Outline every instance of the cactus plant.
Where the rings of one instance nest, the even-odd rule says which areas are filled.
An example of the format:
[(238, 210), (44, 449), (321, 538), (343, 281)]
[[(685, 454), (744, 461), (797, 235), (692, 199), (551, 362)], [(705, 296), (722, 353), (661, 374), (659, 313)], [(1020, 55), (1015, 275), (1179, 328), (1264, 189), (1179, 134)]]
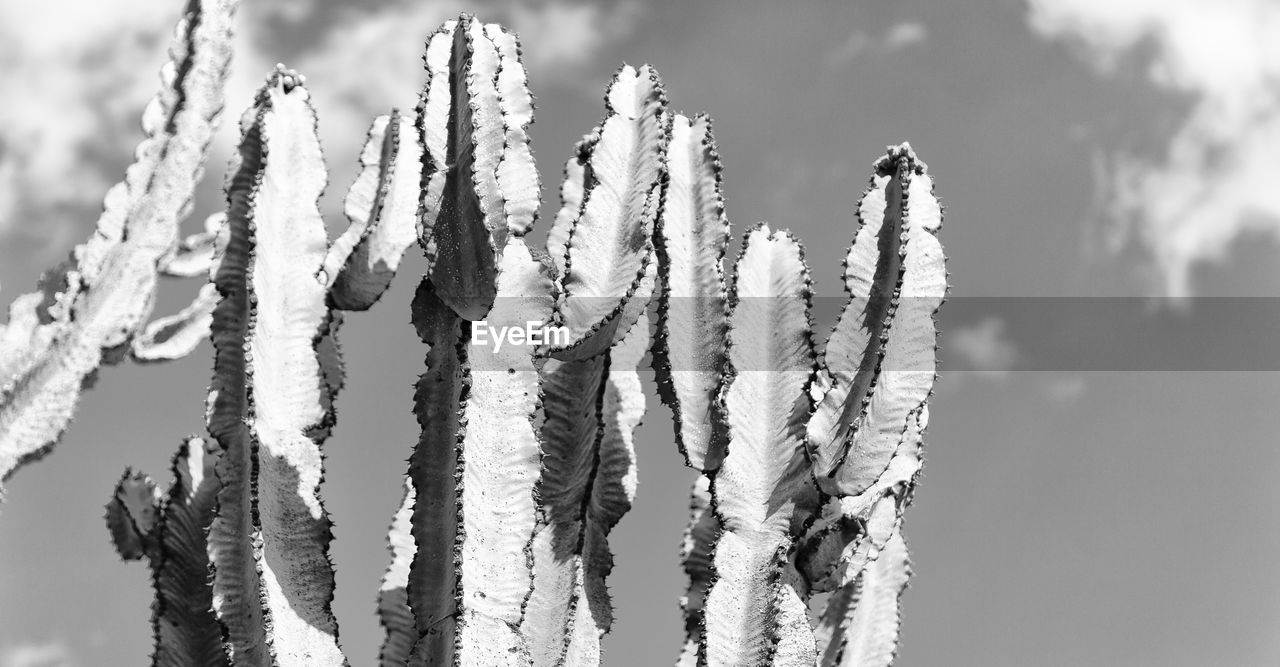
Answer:
[(172, 470), (174, 478), (167, 495), (160, 497), (154, 482), (144, 474), (126, 470), (107, 506), (107, 522), (118, 552), (126, 561), (147, 558), (151, 567), (156, 596), (153, 604), (154, 664), (158, 667), (216, 667), (230, 664), (223, 653), (221, 631), (213, 610), (212, 591), (208, 584), (207, 532), (215, 514), (218, 485), (214, 470), (220, 454), (216, 441), (191, 436), (185, 440), (173, 460)]
[[(936, 235), (942, 215), (925, 166), (904, 143), (876, 163), (871, 185), (859, 206), (860, 226), (846, 262), (847, 305), (829, 339), (820, 366), (813, 355), (808, 322), (808, 272), (797, 243), (762, 226), (749, 232), (739, 263), (727, 322), (729, 346), (723, 353), (713, 347), (699, 368), (723, 367), (718, 382), (678, 382), (669, 361), (657, 370), (668, 377), (666, 397), (676, 414), (694, 404), (711, 429), (721, 428), (727, 449), (719, 467), (709, 471), (705, 454), (683, 553), (691, 591), (685, 598), (686, 640), (679, 664), (761, 664), (888, 665), (893, 659), (898, 633), (897, 600), (909, 577), (900, 523), (921, 465), (921, 438), (928, 419), (926, 402), (934, 381), (935, 313), (946, 293), (946, 273)], [(685, 275), (683, 289), (701, 302), (701, 319), (661, 319), (659, 340), (707, 339), (727, 325), (718, 307), (723, 281), (689, 271), (685, 253), (667, 253), (665, 275)], [(668, 249), (686, 238), (722, 238), (723, 213), (716, 207), (691, 208), (685, 198), (669, 197), (662, 218), (683, 225), (663, 230)], [(702, 152), (693, 152), (707, 193), (716, 192), (720, 167), (709, 132), (704, 130)], [(814, 593), (832, 593), (815, 630), (805, 618), (805, 604)], [(677, 288), (671, 284), (662, 299), (671, 303)], [(690, 187), (673, 177), (671, 191)], [(724, 240), (705, 251), (718, 253)]]
[[(279, 65), (241, 121), (242, 140), (227, 188), (227, 209), (179, 244), (174, 234), (192, 179), (132, 193), (140, 238), (119, 238), (120, 210), (109, 201), (105, 235), (78, 251), (74, 286), (49, 304), (39, 295), (21, 297), (3, 331), (0, 462), (11, 466), (57, 435), (75, 395), (40, 393), (78, 384), (107, 349), (130, 340), (139, 360), (182, 355), (208, 330), (214, 347), (214, 371), (206, 408), (207, 438), (189, 437), (174, 460), (174, 481), (165, 496), (148, 477), (127, 469), (108, 505), (107, 523), (122, 558), (148, 558), (154, 575), (154, 665), (346, 665), (332, 609), (331, 529), (320, 490), (343, 370), (337, 335), (345, 311), (367, 311), (383, 296), (414, 239), (429, 262), (409, 309), (426, 354), (413, 405), (420, 429), (388, 537), (391, 559), (376, 602), (385, 633), (380, 665), (588, 665), (602, 662), (602, 639), (612, 628), (610, 533), (630, 507), (637, 489), (635, 432), (647, 408), (638, 369), (651, 350), (660, 399), (672, 410), (676, 450), (697, 474), (681, 556), (690, 584), (681, 601), (686, 633), (678, 665), (887, 665), (897, 652), (899, 598), (910, 574), (901, 520), (919, 471), (934, 372), (935, 312), (946, 293), (946, 275), (936, 235), (942, 218), (928, 172), (907, 144), (891, 147), (875, 168), (844, 269), (849, 301), (820, 354), (809, 319), (811, 284), (800, 241), (763, 223), (748, 230), (730, 282), (722, 265), (729, 237), (721, 161), (708, 116), (674, 114), (653, 68), (622, 66), (606, 89), (604, 119), (571, 151), (544, 251), (529, 242), (542, 194), (528, 140), (533, 108), (518, 38), (507, 29), (462, 14), (427, 37), (423, 88), (414, 123), (394, 110), (373, 120), (344, 206), (350, 226), (330, 243), (318, 204), (328, 181), (304, 77)], [(188, 150), (130, 170), (194, 169), (217, 104), (185, 102), (183, 93), (159, 98), (174, 113), (143, 147), (168, 140)], [(234, 2), (192, 1), (184, 28), (187, 66), (222, 75), (226, 25)], [(191, 307), (142, 327), (156, 270), (187, 276), (211, 274)], [(480, 333), (520, 328), (562, 332), (544, 341), (485, 342)], [(126, 323), (93, 320), (98, 297), (138, 308)], [(63, 368), (63, 340), (89, 348), (92, 365)], [(90, 332), (60, 314), (89, 312)], [(174, 90), (185, 91), (200, 77), (183, 73)]]

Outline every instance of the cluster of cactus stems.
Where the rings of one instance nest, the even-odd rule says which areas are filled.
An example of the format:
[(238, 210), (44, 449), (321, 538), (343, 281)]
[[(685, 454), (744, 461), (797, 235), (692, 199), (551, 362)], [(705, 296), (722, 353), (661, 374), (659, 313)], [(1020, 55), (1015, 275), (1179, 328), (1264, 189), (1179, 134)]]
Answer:
[[(345, 202), (349, 228), (330, 243), (318, 205), (328, 177), (303, 76), (278, 66), (241, 120), (241, 145), (226, 186), (227, 207), (192, 238), (176, 240), (220, 105), (235, 0), (190, 0), (159, 95), (143, 120), (148, 134), (124, 183), (111, 191), (96, 233), (38, 293), (18, 298), (0, 335), (0, 470), (5, 475), (47, 449), (66, 426), (82, 383), (124, 346), (140, 361), (182, 356), (209, 335), (215, 355), (203, 436), (190, 436), (177, 453), (167, 494), (144, 474), (127, 470), (108, 504), (107, 522), (120, 555), (152, 565), (154, 665), (346, 665), (332, 609), (331, 524), (321, 499), (324, 455), (344, 372), (337, 337), (343, 312), (368, 310), (386, 291), (406, 250), (417, 241), (430, 264), (411, 305), (412, 321), (427, 351), (413, 403), (422, 434), (413, 451), (389, 537), (391, 561), (377, 599), (385, 635), (379, 665), (588, 665), (601, 663), (601, 640), (612, 628), (610, 532), (633, 503), (637, 481), (634, 436), (646, 408), (638, 369), (651, 351), (660, 398), (673, 412), (676, 445), (697, 477), (681, 556), (688, 578), (680, 665), (888, 665), (898, 648), (898, 601), (910, 575), (900, 522), (918, 473), (934, 373), (934, 314), (946, 293), (946, 273), (936, 236), (942, 217), (927, 170), (905, 143), (880, 158), (850, 228), (857, 230), (843, 270), (848, 302), (820, 355), (810, 324), (811, 283), (802, 248), (793, 236), (760, 223), (747, 232), (731, 279), (723, 265), (730, 232), (722, 194), (722, 168), (709, 117), (674, 114), (655, 70), (623, 66), (607, 87), (605, 118), (571, 152), (544, 250), (529, 245), (542, 195), (527, 133), (534, 111), (516, 35), (466, 15), (443, 24), (426, 42), (426, 82), (414, 120), (393, 111), (374, 120)], [(185, 311), (145, 326), (158, 274), (211, 277)], [(565, 335), (541, 345), (483, 345), (471, 338), (477, 327), (553, 327)]]

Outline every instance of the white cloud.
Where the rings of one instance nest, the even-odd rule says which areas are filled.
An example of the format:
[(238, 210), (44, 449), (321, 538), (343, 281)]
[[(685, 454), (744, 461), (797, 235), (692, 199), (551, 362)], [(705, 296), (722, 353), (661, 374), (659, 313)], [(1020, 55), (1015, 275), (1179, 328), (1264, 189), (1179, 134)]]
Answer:
[(928, 34), (924, 24), (904, 21), (893, 25), (881, 36), (877, 37), (857, 28), (839, 45), (827, 54), (826, 61), (829, 68), (836, 69), (847, 65), (863, 54), (870, 53), (892, 53), (924, 42)]
[(1280, 170), (1280, 38), (1280, 5), (1272, 0), (1130, 0), (1119, 3), (1106, 0), (1029, 0), (1031, 28), (1044, 36), (1068, 41), (1103, 74), (1115, 73), (1118, 62), (1138, 52), (1151, 55), (1147, 75), (1153, 86), (1172, 92), (1192, 95), (1195, 104), (1168, 141), (1164, 156), (1154, 159), (1116, 152), (1106, 160), (1109, 208), (1119, 225), (1133, 224), (1133, 229), (1120, 235), (1121, 242), (1132, 232), (1151, 249), (1167, 295), (1186, 296), (1192, 291), (1190, 276), (1195, 263), (1225, 259), (1230, 244), (1245, 231), (1262, 230), (1280, 237), (1280, 189), (1275, 182)]
[(59, 642), (51, 641), (43, 643), (29, 643), (7, 646), (0, 653), (0, 667), (74, 667), (78, 664), (75, 660), (72, 652), (68, 646)]
[(153, 0), (68, 0), (64, 2), (11, 2), (0, 4), (0, 61), (6, 71), (0, 82), (0, 166), (0, 237), (20, 225), (61, 241), (75, 224), (63, 218), (84, 211), (75, 208), (96, 204), (115, 177), (102, 172), (101, 160), (94, 159), (93, 153), (131, 156), (140, 110), (154, 88), (179, 8), (174, 3), (158, 3)]
[(1016, 346), (1007, 336), (1005, 322), (997, 317), (989, 317), (976, 324), (966, 326), (945, 333), (943, 344), (948, 351), (953, 351), (964, 366), (961, 370), (969, 370), (990, 378), (997, 379), (1005, 377), (1013, 368), (1018, 360), (1019, 354)]

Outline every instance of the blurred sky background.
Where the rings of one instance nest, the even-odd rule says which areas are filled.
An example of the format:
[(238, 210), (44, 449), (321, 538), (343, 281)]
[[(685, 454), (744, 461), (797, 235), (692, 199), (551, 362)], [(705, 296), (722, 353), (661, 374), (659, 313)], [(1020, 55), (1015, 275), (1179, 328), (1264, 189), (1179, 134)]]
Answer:
[[(1280, 665), (1280, 448), (1280, 364), (1273, 345), (1230, 344), (1236, 363), (1199, 362), (1216, 354), (1211, 334), (1184, 352), (1167, 347), (1159, 326), (1112, 331), (1103, 317), (1077, 323), (1087, 344), (1154, 354), (1158, 361), (1104, 366), (1037, 359), (1037, 334), (963, 304), (974, 297), (1024, 297), (1051, 322), (1056, 297), (1125, 297), (1135, 317), (1182, 319), (1230, 333), (1237, 322), (1195, 320), (1204, 303), (1170, 297), (1275, 297), (1280, 283), (1280, 3), (1275, 0), (978, 0), (967, 2), (584, 2), (243, 0), (228, 109), (189, 230), (222, 205), (221, 182), (240, 115), (261, 79), (278, 60), (307, 74), (332, 175), (324, 206), (333, 236), (346, 224), (339, 211), (369, 120), (393, 106), (412, 110), (421, 82), (421, 40), (443, 20), (464, 9), (519, 30), (538, 108), (531, 134), (544, 185), (543, 232), (571, 145), (601, 118), (603, 87), (621, 62), (656, 66), (675, 110), (710, 112), (726, 167), (727, 210), (737, 235), (761, 219), (803, 238), (819, 296), (840, 296), (840, 263), (854, 230), (853, 208), (884, 145), (909, 139), (933, 174), (948, 214), (942, 233), (954, 286), (942, 316), (944, 364), (932, 409), (925, 474), (905, 523), (916, 574), (907, 593), (900, 665)], [(200, 431), (211, 352), (206, 344), (180, 363), (144, 368), (128, 364), (105, 370), (53, 456), (16, 474), (0, 513), (0, 667), (142, 665), (150, 652), (148, 570), (117, 559), (102, 520), (103, 506), (124, 466), (135, 465), (167, 484), (168, 460), (184, 434)], [(177, 0), (0, 0), (0, 298), (11, 301), (91, 231), (104, 192), (124, 173), (181, 3)], [(408, 322), (408, 304), (423, 264), (413, 247), (398, 281), (371, 313), (350, 315), (342, 333), (348, 371), (322, 492), (335, 523), (336, 603), (342, 642), (354, 665), (371, 664), (381, 639), (373, 604), (386, 560), (385, 536), (416, 430), (409, 399), (424, 353)], [(640, 487), (636, 506), (614, 533), (616, 627), (605, 643), (605, 665), (669, 665), (680, 646), (678, 551), (692, 476), (674, 450), (669, 412), (656, 401), (649, 372), (650, 410), (639, 436)], [(158, 313), (177, 311), (196, 284), (164, 284)]]

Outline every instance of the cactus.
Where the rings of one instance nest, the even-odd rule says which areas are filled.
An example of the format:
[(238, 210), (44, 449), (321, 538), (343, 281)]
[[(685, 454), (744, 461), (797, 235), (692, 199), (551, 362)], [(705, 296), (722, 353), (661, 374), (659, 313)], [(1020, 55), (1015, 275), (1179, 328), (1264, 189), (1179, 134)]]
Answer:
[(214, 666), (229, 665), (221, 649), (221, 631), (213, 612), (211, 592), (207, 582), (206, 533), (216, 510), (217, 481), (213, 471), (220, 453), (215, 442), (192, 436), (185, 440), (173, 460), (173, 481), (166, 496), (160, 497), (153, 482), (145, 475), (127, 469), (107, 507), (107, 519), (117, 551), (125, 560), (135, 560), (145, 556), (150, 563), (156, 595), (152, 620), (155, 648), (152, 664), (157, 667)]
[[(239, 0), (189, 0), (175, 32), (170, 61), (161, 72), (163, 87), (147, 108), (141, 121), (146, 134), (123, 181), (108, 192), (93, 236), (75, 249), (67, 263), (42, 277), (41, 292), (20, 296), (10, 307), (10, 323), (0, 330), (5, 345), (0, 351), (0, 484), (21, 465), (44, 455), (55, 443), (71, 419), (81, 390), (102, 364), (118, 362), (151, 313), (158, 275), (180, 276), (202, 272), (192, 256), (205, 253), (211, 234), (177, 247), (178, 224), (187, 214), (222, 107), (222, 94), (230, 60), (231, 20)], [(200, 332), (206, 331), (213, 300), (205, 290), (184, 313), (148, 326), (143, 344), (132, 347), (137, 358), (150, 361), (185, 354), (195, 347)]]
[[(78, 250), (66, 291), (20, 296), (0, 337), (4, 395), (0, 415), (0, 462), (11, 466), (57, 435), (75, 403), (74, 391), (49, 399), (40, 393), (79, 383), (109, 351), (127, 343), (138, 361), (179, 357), (210, 331), (215, 366), (206, 407), (207, 438), (189, 437), (175, 458), (167, 495), (146, 476), (127, 469), (107, 507), (107, 523), (122, 558), (149, 560), (155, 588), (153, 665), (347, 665), (332, 609), (331, 525), (320, 496), (324, 444), (333, 429), (344, 370), (337, 335), (345, 311), (367, 311), (382, 297), (414, 239), (429, 261), (411, 305), (412, 322), (427, 348), (412, 408), (421, 427), (388, 536), (391, 559), (376, 604), (386, 635), (380, 665), (596, 665), (614, 618), (607, 582), (614, 565), (608, 537), (634, 501), (638, 480), (634, 438), (646, 407), (638, 370), (651, 346), (660, 399), (672, 410), (676, 449), (697, 475), (681, 557), (690, 584), (681, 601), (685, 630), (678, 665), (888, 665), (898, 649), (900, 597), (910, 574), (901, 520), (918, 476), (934, 376), (935, 314), (947, 290), (931, 177), (908, 145), (894, 146), (875, 164), (843, 275), (850, 298), (820, 355), (810, 330), (810, 275), (799, 240), (762, 222), (748, 231), (729, 286), (723, 264), (729, 234), (720, 157), (709, 116), (673, 114), (657, 72), (648, 66), (619, 68), (605, 92), (605, 117), (571, 152), (544, 252), (527, 243), (542, 196), (529, 143), (533, 100), (515, 33), (464, 14), (427, 38), (424, 87), (414, 122), (395, 110), (372, 121), (345, 204), (349, 227), (330, 243), (318, 204), (328, 180), (304, 77), (279, 65), (241, 121), (242, 139), (227, 191), (227, 210), (179, 243), (175, 235), (217, 106), (206, 93), (220, 85), (231, 0), (191, 3), (181, 55), (204, 74), (169, 77), (201, 103), (170, 93), (156, 103), (174, 114), (163, 129), (151, 117), (150, 136), (129, 176), (179, 169), (158, 191), (113, 190), (99, 237)], [(189, 308), (142, 327), (156, 272), (210, 278)], [(564, 332), (551, 341), (484, 344), (478, 331), (530, 327)], [(90, 348), (93, 365), (70, 367), (58, 361), (71, 343)], [(121, 322), (108, 322), (99, 297), (137, 308)], [(821, 594), (826, 606), (812, 619), (808, 607)]]
[[(821, 365), (813, 358), (808, 321), (808, 273), (796, 242), (760, 226), (748, 234), (735, 278), (725, 358), (712, 346), (682, 383), (668, 358), (656, 369), (666, 377), (664, 397), (676, 414), (676, 437), (690, 464), (706, 471), (694, 491), (693, 514), (682, 554), (691, 585), (685, 600), (686, 640), (678, 664), (758, 664), (887, 665), (893, 660), (898, 634), (897, 603), (909, 574), (900, 523), (921, 465), (921, 446), (934, 374), (935, 314), (946, 292), (946, 273), (936, 235), (942, 216), (924, 165), (904, 143), (876, 163), (871, 186), (859, 206), (860, 227), (846, 262), (846, 287), (851, 297), (827, 343)], [(716, 305), (721, 284), (709, 273), (692, 272), (683, 244), (687, 238), (718, 238), (724, 216), (716, 206), (690, 206), (687, 194), (696, 180), (673, 168), (660, 224), (663, 270), (665, 281), (664, 312), (677, 312), (673, 295), (694, 295), (701, 317), (660, 319), (659, 341), (709, 340), (724, 324)], [(680, 414), (695, 404), (709, 427), (694, 442), (713, 443), (723, 415), (727, 442), (722, 465), (708, 471), (710, 456), (690, 447)], [(708, 130), (703, 130), (701, 153), (685, 148), (671, 155), (691, 156), (705, 192), (712, 193), (721, 169)], [(831, 593), (816, 629), (805, 619), (805, 603), (814, 593)], [(721, 252), (722, 241), (703, 246), (706, 255)]]
[[(733, 371), (726, 376), (721, 394), (729, 428), (729, 443), (724, 461), (711, 480), (712, 505), (723, 526), (712, 563), (716, 575), (705, 602), (707, 658), (711, 664), (766, 664), (774, 661), (778, 645), (789, 642), (804, 643), (806, 638), (792, 635), (792, 624), (784, 620), (789, 607), (804, 604), (784, 580), (793, 522), (817, 501), (804, 450), (804, 424), (809, 412), (809, 388), (814, 370), (814, 355), (809, 333), (809, 278), (798, 243), (788, 235), (761, 225), (749, 232), (736, 270), (729, 327), (729, 363)], [(811, 657), (800, 653), (784, 664), (813, 661)], [(810, 631), (806, 622), (796, 625), (798, 633)]]

